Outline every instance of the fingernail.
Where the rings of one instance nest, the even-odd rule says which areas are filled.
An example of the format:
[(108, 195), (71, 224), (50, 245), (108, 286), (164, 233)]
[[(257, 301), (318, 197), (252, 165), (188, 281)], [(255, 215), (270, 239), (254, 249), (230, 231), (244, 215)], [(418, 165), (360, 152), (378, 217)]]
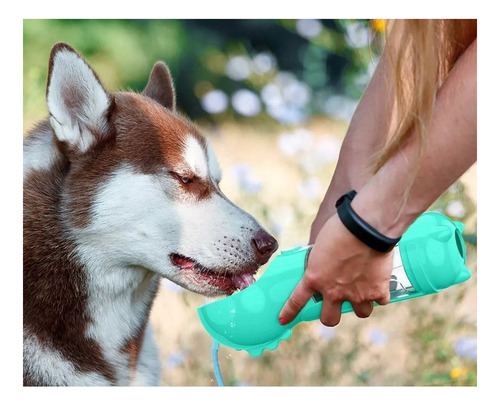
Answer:
[(284, 318), (279, 318), (279, 322), (281, 325), (285, 325), (289, 322)]

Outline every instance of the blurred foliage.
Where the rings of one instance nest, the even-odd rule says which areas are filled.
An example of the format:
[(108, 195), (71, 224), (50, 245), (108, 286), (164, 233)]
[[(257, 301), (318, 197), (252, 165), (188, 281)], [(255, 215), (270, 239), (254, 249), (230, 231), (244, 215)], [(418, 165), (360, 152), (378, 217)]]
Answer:
[[(381, 24), (374, 25), (367, 20), (267, 20), (24, 20), (24, 100), (25, 122), (38, 120), (46, 114), (44, 100), (48, 60), (51, 47), (57, 42), (66, 42), (84, 56), (101, 78), (105, 86), (111, 91), (122, 89), (141, 91), (147, 82), (150, 70), (157, 60), (164, 60), (170, 67), (175, 83), (179, 108), (193, 119), (206, 118), (214, 122), (231, 118), (270, 118), (286, 124), (296, 124), (315, 114), (336, 114), (340, 102), (350, 115), (370, 76), (377, 61), (377, 48), (372, 43)], [(203, 97), (216, 89), (219, 93), (213, 106), (203, 107)], [(255, 107), (249, 110), (249, 104)]]

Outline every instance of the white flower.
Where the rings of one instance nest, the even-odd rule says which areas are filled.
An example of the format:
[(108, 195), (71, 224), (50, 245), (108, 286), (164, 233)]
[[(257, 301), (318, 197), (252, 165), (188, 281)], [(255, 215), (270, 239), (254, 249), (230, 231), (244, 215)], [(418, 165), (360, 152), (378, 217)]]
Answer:
[(306, 198), (313, 199), (318, 197), (320, 193), (321, 187), (319, 180), (315, 177), (312, 177), (305, 180), (299, 184), (298, 188), (301, 195)]
[(351, 22), (346, 28), (346, 32), (345, 34), (347, 43), (354, 48), (362, 48), (370, 46), (370, 38), (371, 34), (369, 29), (359, 22)]
[(269, 72), (273, 70), (276, 66), (276, 58), (270, 53), (266, 52), (262, 52), (254, 56), (252, 62), (252, 69), (255, 73), (260, 74), (264, 74)]
[(323, 106), (323, 111), (328, 115), (335, 118), (346, 121), (350, 121), (356, 109), (358, 102), (355, 100), (342, 96), (330, 96), (326, 101)]
[(291, 125), (300, 123), (304, 121), (307, 117), (306, 113), (301, 109), (292, 106), (288, 106), (283, 104), (276, 106), (268, 106), (266, 109), (267, 114), (279, 122), (283, 124)]
[(234, 177), (238, 180), (247, 176), (251, 171), (251, 167), (247, 164), (236, 164), (231, 168), (231, 172)]
[(338, 158), (342, 144), (338, 137), (327, 135), (319, 139), (315, 147), (314, 157), (316, 161), (322, 164), (329, 163), (334, 161)]
[(332, 340), (336, 335), (336, 331), (335, 327), (328, 327), (320, 323), (319, 324), (318, 329), (321, 337), (328, 341)]
[(461, 201), (457, 200), (454, 200), (449, 202), (448, 206), (446, 208), (446, 212), (450, 215), (456, 218), (462, 218), (466, 215), (466, 211), (464, 206)]
[(242, 56), (237, 56), (230, 58), (226, 65), (226, 75), (231, 79), (236, 81), (240, 81), (245, 79), (249, 77), (251, 73), (251, 62), (249, 58), (241, 55)]
[(264, 102), (268, 106), (278, 106), (283, 104), (283, 100), (279, 86), (273, 82), (267, 84), (262, 88), (261, 92), (261, 96)]
[(228, 106), (228, 96), (221, 90), (212, 90), (204, 95), (201, 99), (202, 108), (206, 111), (211, 114), (216, 114), (224, 112)]
[(279, 235), (283, 232), (294, 223), (295, 219), (295, 211), (292, 205), (276, 205), (270, 208), (270, 216), (271, 220), (269, 225), (271, 230), (273, 234)]
[(254, 194), (258, 192), (262, 189), (262, 183), (260, 179), (252, 173), (252, 170), (250, 166), (246, 164), (237, 164), (231, 169), (232, 174), (238, 182), (240, 189), (250, 194)]
[(255, 116), (260, 113), (261, 109), (261, 103), (259, 97), (253, 92), (247, 89), (241, 89), (234, 93), (231, 100), (233, 108), (239, 113), (245, 116), (250, 117)]
[(310, 152), (305, 156), (303, 158), (301, 162), (302, 169), (311, 174), (315, 173), (319, 170), (326, 164), (333, 162), (337, 160), (341, 149), (341, 142), (338, 137), (330, 135), (324, 135), (315, 143)]
[(311, 101), (312, 92), (308, 85), (300, 81), (291, 72), (279, 72), (272, 82), (265, 85), (261, 91), (261, 97), (266, 106), (266, 110), (269, 115), (278, 121), (284, 124), (295, 124), (304, 120), (307, 116), (305, 109), (306, 105)]
[(388, 335), (384, 332), (376, 328), (371, 328), (369, 332), (369, 339), (371, 343), (379, 345), (383, 345), (387, 344), (388, 340)]
[(279, 136), (278, 143), (279, 148), (283, 154), (290, 156), (295, 156), (300, 152), (309, 149), (312, 143), (313, 136), (311, 132), (305, 129), (299, 128), (292, 132), (288, 133), (283, 133)]
[(286, 101), (293, 106), (299, 107), (303, 107), (310, 101), (311, 95), (311, 91), (309, 87), (305, 83), (298, 81), (292, 81), (283, 88), (283, 96)]
[(322, 31), (323, 27), (322, 23), (316, 19), (299, 19), (296, 23), (296, 29), (298, 34), (305, 38), (310, 39), (317, 37)]

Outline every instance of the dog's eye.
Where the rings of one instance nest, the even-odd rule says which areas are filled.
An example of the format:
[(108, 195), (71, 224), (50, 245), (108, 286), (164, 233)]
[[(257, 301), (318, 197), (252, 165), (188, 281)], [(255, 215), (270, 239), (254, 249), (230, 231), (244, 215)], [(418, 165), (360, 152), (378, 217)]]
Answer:
[(170, 171), (170, 175), (176, 179), (184, 184), (188, 184), (193, 182), (195, 178), (195, 176), (191, 176), (184, 174), (177, 173), (173, 171)]

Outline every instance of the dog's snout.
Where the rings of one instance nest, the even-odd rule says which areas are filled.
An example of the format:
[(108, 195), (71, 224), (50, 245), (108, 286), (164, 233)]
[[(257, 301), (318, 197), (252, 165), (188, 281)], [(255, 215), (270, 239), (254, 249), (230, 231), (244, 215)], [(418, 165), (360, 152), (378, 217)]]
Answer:
[(267, 262), (271, 256), (276, 250), (278, 247), (278, 243), (275, 238), (274, 238), (264, 230), (259, 230), (255, 236), (252, 240), (252, 243), (254, 247), (255, 253), (257, 257), (257, 262), (261, 265)]

